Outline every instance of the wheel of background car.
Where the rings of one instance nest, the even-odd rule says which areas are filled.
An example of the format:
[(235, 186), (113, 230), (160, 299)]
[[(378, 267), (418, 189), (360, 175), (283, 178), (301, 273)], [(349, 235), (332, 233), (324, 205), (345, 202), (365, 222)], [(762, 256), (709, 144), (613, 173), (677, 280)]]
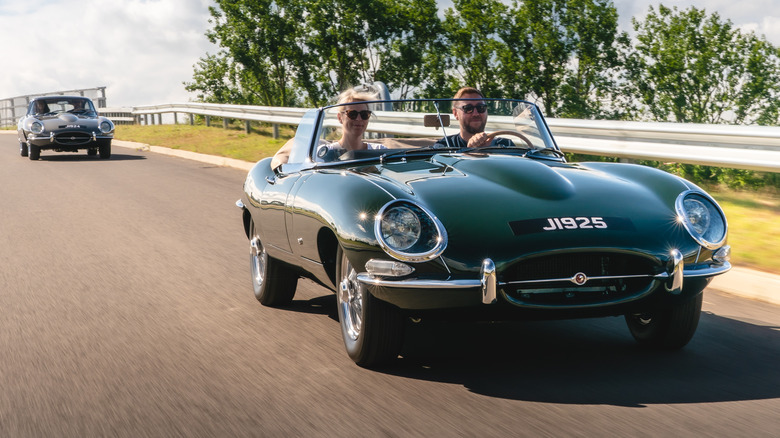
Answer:
[(101, 144), (99, 147), (99, 155), (101, 159), (109, 159), (111, 156), (111, 147), (110, 143), (108, 144)]
[(536, 149), (529, 139), (523, 134), (517, 131), (509, 130), (500, 130), (491, 133), (487, 135), (488, 143), (492, 141), (496, 136), (501, 135), (508, 135), (517, 137), (524, 141), (530, 149)]
[(27, 157), (28, 155), (28, 148), (26, 143), (22, 142), (20, 142), (20, 155), (23, 157)]
[(29, 143), (28, 148), (28, 156), (30, 160), (38, 160), (40, 156), (40, 147)]
[(380, 300), (372, 296), (357, 280), (357, 273), (347, 258), (340, 246), (337, 255), (337, 269), (339, 282), (337, 286), (337, 306), (342, 335), (347, 352), (354, 362), (363, 367), (372, 367), (396, 358), (400, 352), (403, 334), (403, 318), (398, 308)]
[(92, 156), (97, 155), (98, 151), (98, 149), (96, 148), (89, 148), (87, 151), (87, 155), (90, 156)]
[(266, 306), (274, 307), (287, 305), (292, 301), (297, 287), (298, 277), (297, 273), (276, 259), (269, 257), (256, 232), (253, 220), (250, 225), (250, 261), (252, 281), (255, 296), (260, 303)]
[(665, 308), (646, 313), (632, 314), (625, 315), (626, 322), (631, 333), (639, 344), (648, 347), (666, 349), (679, 349), (686, 345), (695, 333), (700, 316), (703, 298), (703, 293), (698, 293), (696, 297), (677, 302)]

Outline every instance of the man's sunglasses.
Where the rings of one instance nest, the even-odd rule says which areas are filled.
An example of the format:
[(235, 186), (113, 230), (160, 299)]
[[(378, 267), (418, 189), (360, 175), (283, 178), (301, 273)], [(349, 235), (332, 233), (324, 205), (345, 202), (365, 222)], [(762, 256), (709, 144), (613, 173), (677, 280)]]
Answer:
[(358, 115), (360, 116), (362, 120), (368, 120), (372, 113), (372, 111), (368, 110), (356, 111), (358, 110), (352, 110), (348, 111), (344, 111), (344, 115), (345, 113), (349, 119), (354, 120), (358, 119)]
[(476, 108), (477, 112), (481, 114), (486, 112), (487, 108), (487, 105), (483, 104), (474, 105), (470, 104), (469, 104), (459, 107), (463, 112), (467, 114), (471, 114)]

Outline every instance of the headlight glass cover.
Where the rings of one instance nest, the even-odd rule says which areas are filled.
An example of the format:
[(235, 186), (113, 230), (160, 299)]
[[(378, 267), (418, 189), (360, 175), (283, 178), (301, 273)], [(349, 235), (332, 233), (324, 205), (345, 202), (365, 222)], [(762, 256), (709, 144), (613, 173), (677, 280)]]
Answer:
[(99, 127), (101, 132), (104, 133), (108, 133), (112, 131), (113, 127), (111, 123), (107, 121), (102, 121), (104, 122), (101, 122)]
[(41, 121), (34, 120), (30, 126), (30, 131), (36, 134), (40, 134), (44, 131), (44, 127)]
[(716, 202), (705, 193), (697, 191), (686, 191), (678, 196), (676, 203), (677, 213), (689, 234), (700, 244), (709, 249), (716, 249), (723, 245), (727, 236), (727, 222), (724, 214)]
[(382, 207), (375, 221), (375, 233), (380, 246), (392, 257), (402, 261), (419, 262), (433, 259), (439, 256), (445, 249), (447, 242), (447, 236), (444, 228), (435, 216), (422, 207), (410, 201), (398, 200), (389, 203)]

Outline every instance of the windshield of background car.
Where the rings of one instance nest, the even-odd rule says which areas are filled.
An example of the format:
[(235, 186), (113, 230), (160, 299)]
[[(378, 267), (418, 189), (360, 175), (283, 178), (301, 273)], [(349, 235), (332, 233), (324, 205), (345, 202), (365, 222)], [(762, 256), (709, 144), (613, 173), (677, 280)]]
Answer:
[(49, 99), (38, 99), (34, 101), (31, 107), (32, 113), (36, 115), (55, 114), (69, 112), (78, 114), (95, 113), (94, 107), (92, 103), (89, 99), (70, 98), (53, 98)]
[(324, 107), (318, 137), (311, 152), (312, 160), (316, 162), (335, 162), (374, 157), (389, 153), (393, 149), (426, 149), (461, 150), (465, 145), (464, 141), (458, 139), (461, 129), (461, 121), (474, 132), (498, 133), (490, 146), (491, 153), (516, 153), (520, 150), (541, 149), (558, 149), (537, 106), (527, 101), (500, 99), (445, 99), (441, 100), (405, 100), (358, 102)]

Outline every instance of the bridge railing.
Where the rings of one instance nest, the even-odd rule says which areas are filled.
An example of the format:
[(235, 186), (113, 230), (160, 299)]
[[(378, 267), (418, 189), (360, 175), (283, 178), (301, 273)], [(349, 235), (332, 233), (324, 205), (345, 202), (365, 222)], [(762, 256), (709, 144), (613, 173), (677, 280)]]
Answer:
[[(780, 172), (780, 127), (612, 121), (547, 118), (548, 123), (560, 148), (566, 152), (633, 159), (644, 159), (773, 172)], [(182, 113), (222, 118), (226, 122), (231, 119), (297, 126), (306, 109), (298, 108), (198, 103), (185, 103), (142, 106), (133, 108), (131, 113), (136, 119), (149, 123), (148, 116), (154, 121), (155, 115), (160, 122), (164, 113)], [(378, 112), (376, 120), (369, 124), (368, 131), (399, 135), (416, 135), (422, 127), (422, 113), (386, 113)], [(488, 131), (514, 128), (510, 118), (491, 117), (487, 127)]]

